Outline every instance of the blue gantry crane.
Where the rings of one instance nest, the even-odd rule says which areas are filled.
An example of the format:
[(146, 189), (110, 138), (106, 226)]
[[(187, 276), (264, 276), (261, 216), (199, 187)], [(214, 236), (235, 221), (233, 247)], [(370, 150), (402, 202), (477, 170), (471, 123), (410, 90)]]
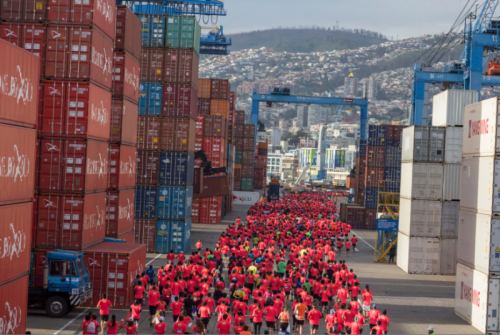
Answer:
[[(500, 86), (500, 64), (495, 59), (491, 60), (493, 55), (500, 49), (500, 20), (492, 18), (499, 4), (500, 0), (486, 0), (479, 14), (475, 13), (468, 13), (463, 17), (464, 27), (464, 50), (461, 57), (460, 62), (448, 65), (439, 71), (427, 64), (414, 64), (412, 106), (410, 124), (415, 125), (426, 125), (429, 121), (429, 113), (426, 103), (428, 99), (427, 88), (429, 84), (441, 83), (445, 87), (452, 87), (478, 91), (480, 96), (482, 86)], [(486, 72), (485, 66), (490, 67)]]
[(228, 47), (232, 45), (232, 42), (230, 38), (228, 40), (225, 36), (223, 32), (223, 27), (221, 24), (220, 28), (216, 26), (214, 27), (200, 27), (203, 29), (211, 29), (207, 34), (202, 34), (200, 45), (200, 54), (221, 55), (228, 55)]

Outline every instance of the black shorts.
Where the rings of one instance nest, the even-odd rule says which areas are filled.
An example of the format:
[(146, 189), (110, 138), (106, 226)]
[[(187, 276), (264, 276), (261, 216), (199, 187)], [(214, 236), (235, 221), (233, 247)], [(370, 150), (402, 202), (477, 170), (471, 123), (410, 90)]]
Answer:
[(350, 248), (346, 248), (346, 251), (349, 252), (350, 250)]
[(322, 302), (323, 307), (324, 306), (328, 306), (329, 302), (327, 300), (326, 302)]
[(139, 303), (140, 304), (142, 305), (143, 299), (134, 299), (137, 300)]
[(268, 328), (274, 328), (275, 324), (275, 322), (271, 321), (266, 321), (266, 324)]
[(304, 325), (304, 320), (298, 320), (297, 318), (296, 323), (298, 325)]
[(149, 306), (150, 314), (150, 315), (154, 316), (155, 315), (157, 310), (157, 306)]
[(210, 320), (210, 318), (201, 318), (202, 323), (205, 325), (206, 328)]
[(109, 314), (105, 315), (100, 315), (100, 317), (102, 321), (107, 321), (105, 322), (109, 321)]
[(315, 330), (317, 330), (319, 326), (320, 325), (312, 325), (312, 329)]

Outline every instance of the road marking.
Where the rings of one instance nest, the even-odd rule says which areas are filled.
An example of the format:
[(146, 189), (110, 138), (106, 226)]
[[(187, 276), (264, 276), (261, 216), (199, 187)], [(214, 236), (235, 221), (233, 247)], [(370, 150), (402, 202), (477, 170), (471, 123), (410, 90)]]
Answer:
[(374, 250), (376, 249), (357, 234), (355, 234), (357, 238), (358, 238), (366, 244), (371, 248)]
[(155, 258), (148, 262), (146, 265), (147, 266), (151, 264), (153, 262), (158, 258), (164, 254), (158, 254)]
[(87, 308), (70, 321), (64, 325), (64, 326), (54, 333), (56, 335), (63, 331), (77, 320), (80, 318), (90, 310), (90, 308)]

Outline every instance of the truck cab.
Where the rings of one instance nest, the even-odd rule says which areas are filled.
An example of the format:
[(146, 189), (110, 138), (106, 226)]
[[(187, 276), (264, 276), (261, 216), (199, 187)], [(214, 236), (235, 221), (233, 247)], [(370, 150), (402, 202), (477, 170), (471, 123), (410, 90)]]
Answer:
[(36, 262), (31, 267), (29, 294), (28, 299), (30, 305), (38, 305), (44, 307), (48, 315), (54, 317), (61, 317), (67, 314), (70, 309), (85, 303), (87, 299), (91, 298), (92, 290), (87, 260), (85, 254), (72, 251), (61, 250), (47, 252), (41, 255), (41, 263), (32, 257), (32, 262)]

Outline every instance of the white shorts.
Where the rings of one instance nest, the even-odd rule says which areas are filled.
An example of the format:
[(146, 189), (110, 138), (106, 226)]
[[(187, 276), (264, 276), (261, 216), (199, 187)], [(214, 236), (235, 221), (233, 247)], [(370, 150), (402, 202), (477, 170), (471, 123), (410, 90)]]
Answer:
[(370, 305), (363, 305), (363, 310), (367, 312), (371, 311), (370, 310)]

